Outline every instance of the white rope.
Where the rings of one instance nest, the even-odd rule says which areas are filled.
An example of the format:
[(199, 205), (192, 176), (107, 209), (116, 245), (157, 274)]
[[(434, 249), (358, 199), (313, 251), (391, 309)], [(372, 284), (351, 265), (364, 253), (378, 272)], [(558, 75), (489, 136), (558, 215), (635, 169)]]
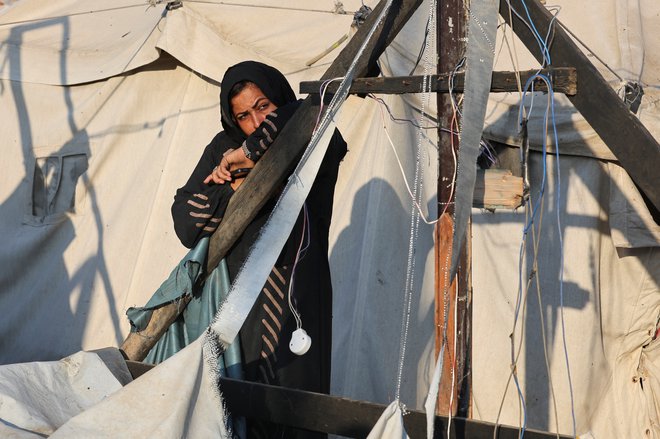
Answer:
[[(404, 301), (402, 322), (399, 363), (396, 385), (395, 399), (399, 401), (406, 354), (415, 277), (415, 258), (419, 227), (420, 215), (416, 207), (421, 203), (422, 190), (421, 183), (423, 171), (420, 165), (423, 135), (423, 129), (417, 129), (417, 136), (415, 162), (415, 169), (411, 207), (409, 244), (407, 260), (406, 279), (404, 293)], [(424, 74), (422, 87), (423, 93), (421, 111), (418, 125), (423, 127), (426, 120), (426, 107), (431, 96), (430, 83), (430, 64), (429, 55), (431, 51), (432, 38), (426, 38), (424, 52)], [(435, 35), (435, 0), (431, 0), (429, 7), (429, 35)]]

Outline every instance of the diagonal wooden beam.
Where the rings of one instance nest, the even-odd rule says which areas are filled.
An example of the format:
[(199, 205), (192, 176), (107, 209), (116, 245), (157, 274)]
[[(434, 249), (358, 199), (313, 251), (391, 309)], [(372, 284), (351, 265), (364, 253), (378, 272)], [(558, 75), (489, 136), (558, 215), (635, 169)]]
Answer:
[[(212, 271), (233, 245), (266, 202), (271, 198), (294, 167), (310, 139), (319, 109), (318, 98), (307, 97), (268, 151), (232, 197), (221, 225), (211, 238), (208, 253), (206, 275)], [(358, 77), (366, 77), (376, 61), (423, 1), (421, 0), (395, 0), (392, 5), (384, 21), (380, 24), (357, 63), (355, 74)], [(140, 333), (130, 333), (120, 348), (126, 357), (131, 360), (142, 360), (184, 308), (190, 298), (185, 296), (182, 300), (162, 306), (154, 311), (148, 327)], [(362, 26), (324, 74), (322, 80), (343, 76), (347, 71), (374, 22), (383, 9), (385, 1), (381, 1), (375, 8)]]
[[(574, 96), (569, 96), (570, 101), (606, 144), (637, 185), (656, 208), (660, 209), (660, 173), (657, 168), (660, 164), (660, 146), (658, 142), (624, 103), (591, 62), (577, 46), (561, 26), (555, 24), (550, 49), (550, 56), (553, 67), (576, 67), (579, 83), (579, 92)], [(509, 4), (524, 17), (525, 10), (521, 0), (500, 0), (500, 15), (511, 25), (515, 33), (537, 59), (542, 63), (542, 55), (538, 45), (530, 29), (513, 13), (513, 24), (509, 19)], [(524, 0), (530, 16), (540, 35), (545, 36), (553, 17), (549, 11), (537, 0)]]
[[(230, 201), (225, 217), (218, 230), (211, 238), (207, 267), (209, 272), (216, 266), (266, 201), (272, 196), (291, 171), (310, 139), (319, 109), (318, 100), (308, 97), (283, 130), (262, 160), (260, 160)], [(385, 20), (380, 25), (357, 64), (356, 77), (364, 76), (421, 3), (421, 0), (400, 0), (393, 3)], [(348, 44), (342, 51), (322, 77), (323, 80), (342, 76), (346, 73), (360, 46), (384, 5), (384, 1), (381, 1)]]

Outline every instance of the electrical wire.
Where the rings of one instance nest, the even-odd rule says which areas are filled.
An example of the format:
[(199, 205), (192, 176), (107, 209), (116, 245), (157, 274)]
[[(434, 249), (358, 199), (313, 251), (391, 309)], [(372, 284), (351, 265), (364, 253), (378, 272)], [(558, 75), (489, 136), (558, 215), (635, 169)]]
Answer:
[[(521, 351), (524, 334), (522, 331), (517, 351), (515, 341), (517, 325), (522, 308), (523, 315), (526, 309), (527, 293), (528, 288), (523, 288), (522, 275), (523, 271), (522, 267), (525, 253), (527, 238), (530, 228), (535, 221), (545, 193), (546, 175), (546, 161), (547, 153), (546, 136), (543, 141), (542, 156), (542, 179), (539, 191), (539, 196), (536, 202), (531, 202), (531, 193), (530, 200), (532, 207), (531, 216), (527, 213), (527, 220), (523, 229), (523, 233), (519, 253), (519, 265), (518, 292), (516, 298), (513, 327), (510, 335), (511, 355), (511, 372), (505, 388), (495, 425), (499, 424), (499, 420), (508, 388), (512, 379), (516, 387), (522, 418), (519, 437), (522, 438), (526, 429), (527, 423), (527, 409), (524, 396), (518, 380), (517, 369), (517, 364)], [(519, 111), (519, 126), (523, 128), (526, 124), (526, 119), (523, 118), (524, 99), (522, 99)], [(528, 80), (523, 93), (523, 98), (529, 87), (533, 85), (533, 81)], [(550, 107), (550, 102), (548, 102), (548, 110)], [(527, 207), (526, 212), (530, 209)], [(546, 118), (548, 113), (546, 110)]]
[[(293, 291), (296, 269), (298, 264), (304, 257), (310, 242), (309, 222), (308, 215), (307, 204), (303, 203), (303, 221), (301, 234), (301, 238), (296, 257), (292, 266), (292, 270), (289, 282), (289, 286), (287, 295), (288, 297), (288, 306), (296, 322), (296, 329), (300, 329), (302, 326), (302, 321), (300, 315), (292, 302)], [(306, 243), (305, 247), (302, 245)]]
[(408, 75), (408, 76), (412, 76), (414, 73), (421, 60), (425, 50), (429, 33), (429, 22), (430, 16), (425, 26), (425, 31), (423, 41), (421, 46), (416, 60)]
[(383, 122), (383, 128), (391, 148), (394, 154), (406, 188), (409, 195), (411, 199), (418, 211), (421, 218), (426, 224), (431, 225), (437, 223), (438, 219), (432, 220), (427, 219), (426, 215), (422, 211), (422, 209), (420, 205), (413, 194), (411, 189), (408, 183), (408, 179), (406, 175), (402, 164), (391, 137), (387, 129), (383, 112), (381, 106), (381, 118)]
[[(387, 110), (390, 120), (398, 124), (402, 124), (407, 123), (418, 129), (433, 129), (437, 130), (458, 136), (459, 134), (459, 128), (457, 122), (455, 125), (455, 129), (451, 129), (437, 126), (437, 120), (427, 115), (427, 118), (430, 119), (436, 123), (436, 125), (420, 126), (414, 119), (402, 118), (394, 116), (392, 111), (388, 104), (381, 98), (371, 93), (370, 92), (367, 96), (382, 105)], [(493, 147), (489, 143), (488, 141), (482, 138), (480, 141), (481, 151), (490, 163), (493, 164), (497, 162)], [(439, 204), (447, 205), (448, 204), (455, 204), (452, 202), (446, 203), (440, 202)], [(454, 161), (456, 160), (455, 151), (452, 151), (454, 156)]]
[[(514, 328), (511, 335), (511, 349), (512, 371), (511, 375), (516, 385), (522, 410), (523, 419), (520, 434), (521, 439), (526, 429), (527, 420), (526, 405), (517, 377), (516, 365), (520, 354), (520, 350), (515, 354), (515, 330), (522, 304), (526, 302), (527, 293), (533, 276), (537, 276), (537, 292), (540, 296), (540, 286), (538, 279), (537, 266), (538, 247), (536, 243), (540, 238), (540, 223), (539, 226), (538, 235), (533, 233), (534, 241), (534, 259), (532, 265), (532, 271), (528, 279), (527, 287), (523, 294), (522, 281), (522, 268), (528, 233), (535, 223), (537, 214), (542, 211), (542, 201), (544, 196), (547, 173), (546, 161), (547, 157), (547, 133), (544, 137), (542, 151), (543, 156), (542, 160), (543, 164), (541, 186), (538, 200), (533, 204), (533, 208), (524, 228), (519, 257), (519, 288), (514, 315)], [(539, 79), (546, 83), (548, 90), (548, 100), (544, 120), (544, 132), (549, 133), (549, 119), (552, 118), (552, 124), (557, 165), (556, 209), (560, 251), (559, 287), (562, 336), (569, 388), (573, 426), (573, 438), (576, 434), (576, 426), (572, 380), (570, 372), (570, 364), (567, 347), (565, 325), (563, 311), (563, 285), (564, 257), (560, 215), (561, 197), (559, 151), (554, 109), (554, 96), (551, 81), (545, 75), (537, 74), (528, 79), (524, 89), (524, 94), (531, 90), (532, 94), (534, 81)], [(545, 333), (543, 330), (544, 350), (549, 377), (550, 376), (549, 365), (547, 361), (547, 348), (545, 344)], [(523, 112), (522, 107), (519, 112), (519, 120), (522, 126), (522, 116)], [(556, 403), (554, 399), (554, 390), (551, 390), (556, 414)], [(525, 106), (523, 100), (520, 107)], [(499, 412), (497, 421), (499, 423)]]
[(549, 49), (546, 43), (546, 40), (541, 37), (532, 19), (528, 8), (527, 7), (525, 0), (520, 0), (521, 3), (525, 11), (528, 20), (527, 21), (541, 49), (544, 59), (543, 66), (552, 64)]
[[(458, 116), (461, 115), (458, 104), (454, 98), (453, 88), (454, 84), (454, 78), (459, 69), (465, 64), (465, 58), (463, 57), (457, 64), (450, 74), (449, 81), (449, 88), (450, 101), (452, 108), (452, 117), (449, 130), (442, 130), (450, 132), (450, 149), (452, 154), (454, 169), (450, 185), (450, 192), (447, 201), (438, 203), (444, 205), (443, 210), (439, 217), (447, 211), (449, 205), (454, 204), (453, 199), (456, 180), (458, 167), (456, 151), (456, 147), (454, 143), (454, 138), (459, 135), (459, 131)], [(483, 139), (479, 142), (483, 147), (488, 149)]]
[(548, 94), (551, 98), (551, 106), (553, 125), (557, 174), (556, 205), (557, 226), (560, 252), (559, 284), (560, 308), (560, 318), (562, 330), (562, 337), (565, 359), (571, 404), (571, 410), (573, 425), (573, 437), (576, 438), (576, 422), (574, 402), (574, 397), (569, 358), (566, 338), (566, 334), (564, 314), (564, 296), (563, 292), (564, 260), (563, 237), (561, 222), (561, 172), (557, 130), (555, 121), (554, 100), (552, 85), (550, 80), (545, 75), (539, 74), (538, 76), (545, 82), (548, 88)]
[[(515, 75), (516, 79), (516, 84), (518, 88), (518, 93), (521, 101), (522, 99), (522, 87), (520, 71), (519, 63), (518, 58), (518, 52), (515, 43), (515, 38), (511, 39), (511, 42), (509, 42), (508, 34), (505, 26), (502, 31), (502, 36), (508, 51), (510, 59), (514, 68)], [(511, 27), (513, 30), (513, 21), (511, 15), (511, 9), (509, 9), (509, 23), (511, 23)]]
[(533, 276), (535, 280), (538, 304), (539, 306), (539, 317), (546, 370), (553, 408), (555, 424), (555, 432), (559, 438), (559, 426), (558, 421), (559, 419), (557, 405), (549, 359), (547, 344), (547, 339), (545, 331), (545, 322), (541, 290), (539, 269), (538, 262), (539, 246), (544, 208), (544, 204), (542, 199), (540, 209), (538, 231), (535, 230), (535, 226), (532, 227), (532, 240), (533, 248), (532, 275), (530, 275), (530, 281)]
[(541, 37), (533, 23), (532, 23), (530, 15), (524, 0), (520, 0), (525, 10), (526, 14), (528, 18), (524, 18), (511, 4), (511, 0), (506, 0), (510, 13), (513, 12), (528, 28), (532, 33), (540, 49), (543, 56), (543, 60), (542, 65), (545, 66), (551, 64), (549, 49), (545, 41)]
[(566, 32), (576, 41), (581, 45), (597, 60), (608, 70), (620, 80), (618, 81), (624, 82), (624, 79), (618, 74), (601, 58), (588, 46), (567, 27), (564, 24), (557, 20), (557, 24)]
[(320, 98), (320, 104), (315, 125), (313, 131), (315, 131), (318, 127), (324, 107), (324, 103), (325, 95), (328, 86), (334, 81), (343, 80), (345, 77), (334, 77), (336, 78), (331, 78), (324, 81), (322, 83), (319, 90)]
[(454, 92), (453, 92), (455, 77), (461, 68), (465, 65), (466, 60), (465, 56), (459, 60), (459, 61), (450, 74), (448, 82), (448, 90), (451, 102), (451, 104), (455, 111), (457, 111), (459, 116), (463, 117), (459, 107), (459, 106), (454, 97)]
[[(378, 97), (372, 93), (370, 93), (366, 96), (374, 100), (386, 108), (390, 118), (394, 123), (401, 124), (406, 123), (410, 124), (414, 127), (420, 129), (438, 129), (437, 125), (433, 125), (423, 126), (419, 125), (418, 122), (412, 119), (404, 118), (399, 118), (394, 116), (389, 106), (382, 98)], [(445, 128), (440, 128), (445, 131), (450, 132), (452, 131)]]

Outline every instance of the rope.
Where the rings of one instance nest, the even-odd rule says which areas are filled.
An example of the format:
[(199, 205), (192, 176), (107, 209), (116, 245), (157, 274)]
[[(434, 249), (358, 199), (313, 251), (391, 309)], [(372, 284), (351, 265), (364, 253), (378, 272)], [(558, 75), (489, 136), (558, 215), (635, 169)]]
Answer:
[[(418, 129), (417, 134), (415, 165), (415, 173), (413, 183), (413, 200), (411, 204), (409, 245), (407, 258), (406, 281), (404, 291), (404, 300), (400, 347), (399, 365), (397, 375), (395, 399), (400, 402), (400, 393), (406, 353), (415, 276), (415, 262), (416, 244), (418, 235), (420, 215), (414, 204), (421, 204), (421, 180), (423, 172), (420, 166), (423, 134), (423, 130)], [(421, 112), (418, 125), (424, 126), (427, 102), (430, 100), (431, 92), (430, 75), (431, 77), (429, 55), (431, 51), (429, 38), (425, 42), (425, 64), (422, 88), (423, 94)], [(436, 0), (431, 0), (428, 25), (435, 30), (435, 20)]]

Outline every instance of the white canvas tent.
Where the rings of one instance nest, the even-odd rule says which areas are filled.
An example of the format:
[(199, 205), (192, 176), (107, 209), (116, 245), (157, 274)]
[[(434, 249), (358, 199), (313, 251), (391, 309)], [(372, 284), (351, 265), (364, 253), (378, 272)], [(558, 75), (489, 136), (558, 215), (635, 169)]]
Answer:
[[(189, 1), (175, 11), (136, 2), (52, 2), (21, 0), (0, 9), (0, 116), (3, 121), (0, 228), (4, 241), (0, 255), (0, 304), (5, 316), (0, 321), (0, 362), (7, 363), (58, 359), (75, 352), (119, 345), (129, 331), (124, 315), (126, 307), (144, 304), (185, 251), (172, 232), (169, 208), (175, 189), (183, 184), (203, 148), (219, 128), (218, 83), (227, 67), (247, 58), (272, 64), (286, 74), (292, 84), (319, 78), (337, 50), (309, 69), (304, 64), (349, 31), (353, 15), (337, 13), (335, 2), (235, 2), (231, 4)], [(611, 160), (613, 155), (560, 96), (561, 110), (558, 115), (561, 159), (560, 217), (563, 225), (565, 330), (578, 434), (590, 431), (598, 438), (616, 430), (618, 437), (639, 437), (638, 432), (659, 436), (657, 413), (657, 340), (652, 340), (660, 312), (658, 231), (628, 176)], [(384, 132), (379, 106), (374, 101), (350, 98), (338, 124), (351, 150), (341, 166), (331, 233), (331, 260), (335, 300), (333, 394), (386, 403), (393, 399), (397, 367), (390, 359), (398, 352), (411, 203)], [(495, 422), (510, 370), (509, 344), (519, 276), (518, 259), (524, 212), (475, 212), (473, 230), (473, 416)], [(526, 332), (518, 368), (527, 406), (528, 427), (571, 433), (572, 417), (558, 304), (559, 264), (554, 185), (548, 187), (539, 266), (550, 368), (558, 412), (554, 411), (540, 336), (541, 320), (531, 292), (529, 309), (517, 326)], [(598, 9), (563, 1), (560, 19), (627, 80), (640, 81), (646, 86), (639, 117), (652, 132), (660, 130), (655, 100), (660, 82), (654, 28), (659, 7), (649, 1), (632, 4), (602, 0)], [(422, 225), (416, 251), (417, 285), (401, 398), (409, 407), (422, 407), (433, 362), (433, 228)], [(385, 75), (408, 75), (421, 45), (429, 6), (424, 3), (379, 62)], [(488, 109), (487, 136), (515, 144), (518, 94), (493, 95)], [(423, 195), (430, 218), (436, 216), (437, 159), (434, 130), (425, 130), (422, 139)], [(418, 132), (410, 125), (386, 122), (409, 178), (413, 173)], [(395, 115), (416, 119), (422, 96), (385, 96)], [(514, 388), (508, 390), (500, 422), (517, 425), (522, 417)], [(496, 70), (514, 70), (500, 38)], [(536, 66), (518, 41), (520, 68)], [(355, 11), (362, 3), (345, 1), (344, 10)], [(532, 168), (538, 186), (540, 166)], [(537, 145), (540, 131), (530, 130)], [(538, 127), (539, 111), (530, 125)]]

